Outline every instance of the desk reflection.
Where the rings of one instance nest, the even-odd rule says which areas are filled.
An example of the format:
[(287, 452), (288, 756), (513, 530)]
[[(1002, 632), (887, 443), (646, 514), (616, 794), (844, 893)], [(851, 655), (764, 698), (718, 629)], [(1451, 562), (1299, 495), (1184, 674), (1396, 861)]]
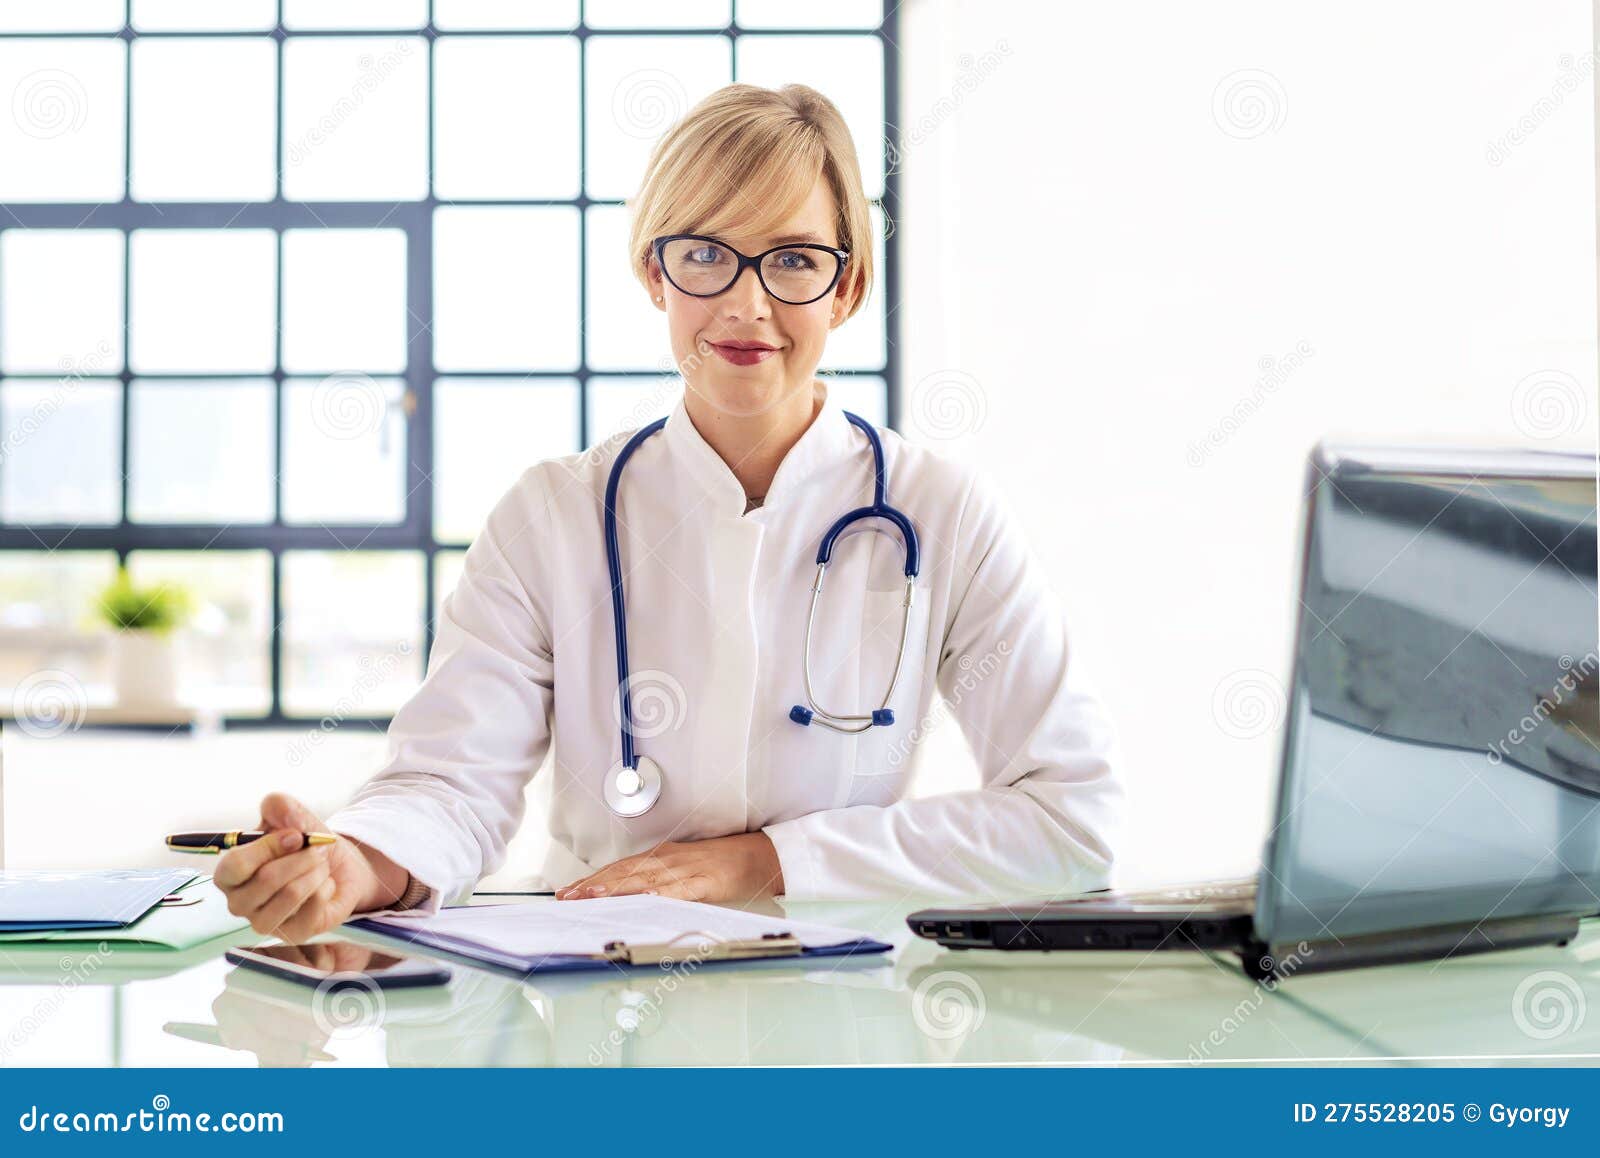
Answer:
[(1223, 1065), (1347, 1060), (1365, 1064), (1488, 1060), (1600, 1064), (1600, 927), (1588, 928), (1578, 942), (1456, 960), (1293, 977), (1270, 988), (1252, 983), (1231, 958), (1185, 953), (1009, 954), (947, 951), (893, 930), (903, 913), (815, 906), (807, 918), (850, 925), (900, 942), (892, 957), (765, 962), (551, 976), (523, 981), (455, 963), (448, 987), (339, 995), (226, 965), (220, 944), (188, 954), (118, 952), (91, 973), (66, 954), (12, 954), (10, 970), (0, 970), (0, 1030), (20, 1041), (0, 1062), (19, 1065), (336, 1066), (565, 1066), (587, 1068), (695, 1065), (1034, 1063), (1065, 1065)]

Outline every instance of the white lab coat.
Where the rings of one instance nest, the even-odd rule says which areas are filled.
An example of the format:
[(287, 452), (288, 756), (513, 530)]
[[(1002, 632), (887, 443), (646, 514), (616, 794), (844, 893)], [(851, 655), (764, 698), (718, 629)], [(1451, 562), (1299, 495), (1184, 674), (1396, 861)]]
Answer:
[[(823, 408), (781, 463), (762, 506), (747, 515), (741, 483), (691, 423), (681, 399), (663, 430), (640, 446), (623, 471), (617, 504), (638, 752), (662, 766), (663, 796), (643, 817), (620, 819), (603, 804), (602, 784), (621, 756), (613, 621), (602, 529), (602, 494), (623, 439), (530, 468), (490, 513), (441, 612), (426, 680), (392, 720), (388, 763), (328, 825), (381, 851), (433, 889), (424, 912), (463, 893), (499, 865), (524, 812), (524, 789), (553, 746), (548, 882), (556, 887), (657, 843), (763, 830), (773, 840), (791, 899), (909, 896), (1011, 897), (1097, 888), (1106, 884), (1122, 802), (1112, 726), (1073, 662), (1059, 602), (994, 490), (970, 468), (883, 431), (891, 503), (906, 513), (920, 534), (922, 560), (904, 668), (892, 703), (896, 722), (852, 737), (790, 720), (790, 707), (803, 702), (802, 645), (818, 541), (839, 514), (872, 501), (870, 445), (820, 383)], [(817, 618), (812, 653), (818, 703), (836, 712), (868, 710), (880, 701), (894, 663), (904, 586), (898, 536), (887, 532), (845, 535), (835, 549)], [(947, 710), (960, 724), (981, 769), (981, 786), (940, 796), (906, 799), (917, 741)]]

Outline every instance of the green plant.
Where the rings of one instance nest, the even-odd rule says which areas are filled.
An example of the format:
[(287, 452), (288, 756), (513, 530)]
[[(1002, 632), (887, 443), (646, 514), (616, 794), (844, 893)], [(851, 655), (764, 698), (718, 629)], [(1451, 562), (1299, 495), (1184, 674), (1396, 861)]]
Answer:
[(116, 578), (101, 591), (97, 611), (108, 624), (120, 630), (142, 630), (163, 633), (180, 626), (189, 614), (190, 602), (188, 594), (182, 587), (169, 583), (160, 583), (148, 586), (135, 585), (125, 567), (119, 568)]

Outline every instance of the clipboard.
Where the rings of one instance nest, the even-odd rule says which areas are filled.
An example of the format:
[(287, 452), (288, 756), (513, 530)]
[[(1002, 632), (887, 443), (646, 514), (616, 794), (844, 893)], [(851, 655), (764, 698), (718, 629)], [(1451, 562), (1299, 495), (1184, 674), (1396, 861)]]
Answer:
[[(685, 964), (717, 964), (882, 954), (893, 948), (890, 944), (855, 934), (828, 944), (806, 944), (801, 933), (809, 931), (806, 922), (792, 922), (794, 929), (776, 929), (748, 938), (722, 936), (692, 928), (659, 942), (631, 942), (619, 939), (606, 940), (599, 951), (590, 953), (557, 952), (517, 953), (469, 937), (453, 935), (404, 918), (362, 918), (347, 923), (347, 927), (449, 955), (477, 965), (508, 971), (519, 976), (612, 969), (667, 968)], [(779, 926), (792, 923), (774, 919), (771, 923)]]
[(199, 875), (190, 870), (165, 868), (117, 870), (11, 870), (0, 873), (0, 932), (30, 939), (58, 932), (118, 930), (131, 925), (192, 883)]

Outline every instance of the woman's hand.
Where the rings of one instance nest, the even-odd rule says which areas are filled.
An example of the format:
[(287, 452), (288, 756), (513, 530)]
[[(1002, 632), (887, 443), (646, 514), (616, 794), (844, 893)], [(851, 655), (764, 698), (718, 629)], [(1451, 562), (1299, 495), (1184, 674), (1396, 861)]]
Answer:
[(271, 794), (261, 802), (261, 827), (269, 835), (226, 852), (219, 860), (213, 881), (227, 897), (229, 911), (248, 919), (255, 931), (295, 943), (339, 926), (355, 912), (381, 908), (397, 899), (405, 890), (409, 875), (382, 855), (341, 836), (334, 844), (301, 849), (302, 833), (322, 830), (321, 821), (299, 801), (282, 794)]
[(781, 864), (771, 840), (760, 831), (691, 842), (667, 842), (643, 853), (616, 862), (556, 892), (557, 899), (579, 899), (650, 892), (665, 896), (702, 902), (742, 904), (783, 893)]

